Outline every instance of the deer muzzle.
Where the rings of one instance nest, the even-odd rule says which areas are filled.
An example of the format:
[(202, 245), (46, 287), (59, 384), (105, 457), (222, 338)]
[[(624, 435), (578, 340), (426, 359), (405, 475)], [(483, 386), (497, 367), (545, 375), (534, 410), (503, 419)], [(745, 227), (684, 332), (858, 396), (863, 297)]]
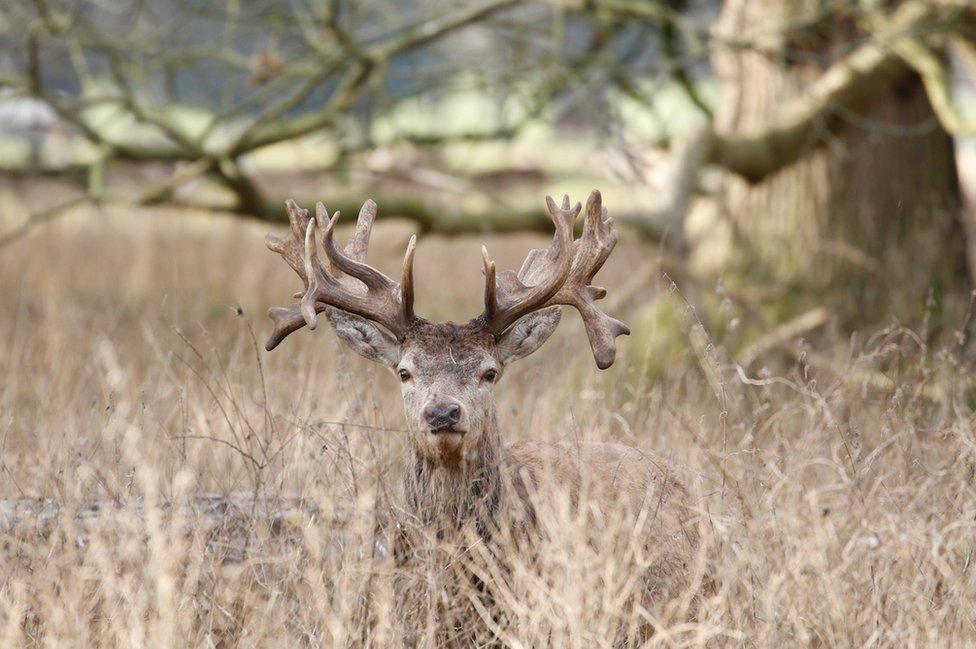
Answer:
[(451, 401), (445, 401), (443, 402), (430, 402), (425, 406), (423, 414), (428, 427), (429, 431), (433, 433), (463, 433), (464, 431), (456, 429), (461, 419), (462, 410), (459, 403)]

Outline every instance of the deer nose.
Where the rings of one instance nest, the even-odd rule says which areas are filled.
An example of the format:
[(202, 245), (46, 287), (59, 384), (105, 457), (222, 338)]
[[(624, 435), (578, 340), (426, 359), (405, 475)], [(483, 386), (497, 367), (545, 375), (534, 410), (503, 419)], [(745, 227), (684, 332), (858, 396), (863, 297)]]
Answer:
[(461, 432), (453, 430), (459, 422), (461, 417), (461, 407), (457, 402), (437, 403), (433, 402), (426, 405), (424, 411), (424, 416), (430, 431), (435, 433), (440, 432)]

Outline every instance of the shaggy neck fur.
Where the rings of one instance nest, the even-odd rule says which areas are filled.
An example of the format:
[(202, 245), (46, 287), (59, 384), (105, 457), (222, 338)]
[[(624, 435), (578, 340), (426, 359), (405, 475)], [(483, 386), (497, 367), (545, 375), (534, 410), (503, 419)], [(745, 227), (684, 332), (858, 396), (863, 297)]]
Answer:
[(500, 437), (495, 416), (492, 412), (487, 426), (476, 447), (454, 457), (447, 456), (435, 457), (417, 447), (413, 448), (413, 463), (405, 477), (405, 490), (408, 505), (421, 522), (442, 529), (459, 529), (469, 523), (474, 523), (480, 536), (487, 537), (490, 533), (490, 524), (498, 511), (501, 498), (500, 461)]

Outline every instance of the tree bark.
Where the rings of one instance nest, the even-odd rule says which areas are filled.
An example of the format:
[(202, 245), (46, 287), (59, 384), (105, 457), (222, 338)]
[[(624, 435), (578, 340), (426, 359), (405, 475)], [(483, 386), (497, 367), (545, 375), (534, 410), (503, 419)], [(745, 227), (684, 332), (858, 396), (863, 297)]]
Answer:
[[(745, 281), (769, 284), (788, 290), (788, 304), (776, 315), (787, 318), (808, 307), (809, 300), (829, 303), (845, 323), (886, 319), (892, 315), (910, 319), (925, 308), (930, 295), (952, 301), (954, 296), (964, 296), (968, 280), (965, 268), (965, 245), (959, 217), (960, 198), (951, 137), (940, 127), (918, 76), (895, 60), (872, 83), (884, 83), (857, 108), (837, 105), (829, 119), (840, 122), (840, 128), (813, 130), (802, 157), (754, 185), (739, 175), (725, 174), (718, 197), (721, 214), (731, 225), (736, 273)], [(723, 97), (715, 118), (715, 133), (726, 138), (757, 131), (780, 117), (783, 107), (810, 87), (858, 35), (853, 25), (817, 16), (821, 4), (807, 0), (727, 0), (716, 33), (761, 40), (757, 49), (718, 48), (712, 59)]]

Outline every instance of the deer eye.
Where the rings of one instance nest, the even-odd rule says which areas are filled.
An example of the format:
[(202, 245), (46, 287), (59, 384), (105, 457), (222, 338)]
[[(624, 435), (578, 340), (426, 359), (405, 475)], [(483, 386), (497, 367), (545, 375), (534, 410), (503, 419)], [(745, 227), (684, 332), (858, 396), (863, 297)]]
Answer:
[(488, 369), (482, 374), (481, 379), (483, 382), (494, 383), (497, 378), (498, 374), (496, 370), (492, 369)]
[(398, 370), (398, 375), (401, 381), (401, 382), (405, 382), (411, 379), (413, 377), (408, 370), (402, 368)]

